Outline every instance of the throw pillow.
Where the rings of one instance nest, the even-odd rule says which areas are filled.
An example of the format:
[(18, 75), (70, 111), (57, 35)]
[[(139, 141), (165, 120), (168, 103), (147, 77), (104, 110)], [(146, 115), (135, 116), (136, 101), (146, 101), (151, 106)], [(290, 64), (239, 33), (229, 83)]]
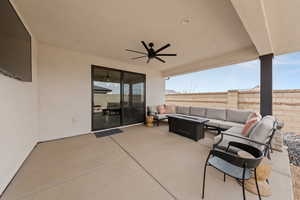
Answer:
[(176, 112), (176, 106), (174, 105), (166, 105), (165, 109), (166, 107), (166, 113), (169, 114), (175, 114)]
[(243, 131), (242, 129), (242, 134), (243, 136), (248, 137), (250, 133), (255, 126), (258, 122), (260, 120), (257, 116), (256, 118), (249, 119), (244, 126)]
[(258, 112), (252, 112), (248, 117), (247, 121), (253, 118), (258, 118), (260, 121), (262, 118), (262, 117), (260, 113)]
[(166, 113), (166, 109), (164, 105), (161, 105), (157, 106), (158, 113), (161, 114), (165, 114)]

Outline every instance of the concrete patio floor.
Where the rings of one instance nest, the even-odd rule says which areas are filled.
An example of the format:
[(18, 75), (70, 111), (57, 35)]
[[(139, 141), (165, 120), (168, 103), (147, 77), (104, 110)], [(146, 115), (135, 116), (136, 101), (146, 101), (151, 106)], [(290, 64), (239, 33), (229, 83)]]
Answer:
[[(177, 199), (188, 200), (201, 199), (201, 189), (204, 163), (209, 151), (212, 141), (213, 134), (207, 133), (205, 139), (198, 142), (168, 132), (167, 126), (163, 125), (159, 127), (149, 128), (140, 125), (123, 129), (124, 133), (107, 137), (97, 138), (92, 134), (85, 135), (39, 144), (28, 158), (0, 200), (16, 200), (20, 199), (29, 200), (89, 200), (98, 199), (113, 200), (117, 199), (140, 200), (160, 200)], [(263, 199), (282, 200), (292, 200), (292, 187), (287, 152), (272, 154), (273, 171), (270, 181), (272, 188), (273, 196)], [(241, 188), (235, 180), (229, 177), (224, 184), (222, 174), (214, 169), (208, 168), (205, 200), (218, 200), (222, 199), (235, 200), (243, 199)], [(258, 199), (257, 196), (247, 193), (247, 200)]]

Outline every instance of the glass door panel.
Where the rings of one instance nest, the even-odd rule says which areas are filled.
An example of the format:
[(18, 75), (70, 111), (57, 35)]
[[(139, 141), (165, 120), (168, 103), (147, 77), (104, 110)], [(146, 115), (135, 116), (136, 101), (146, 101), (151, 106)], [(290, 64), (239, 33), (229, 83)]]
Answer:
[(99, 130), (111, 128), (137, 123), (144, 122), (145, 118), (145, 75), (106, 68), (102, 67), (92, 66), (92, 130)]
[(92, 130), (98, 130), (116, 127), (121, 126), (121, 72), (119, 71), (102, 68), (96, 67), (92, 67), (92, 84), (93, 88), (92, 113)]
[(145, 118), (145, 75), (127, 72), (123, 72), (123, 125), (126, 125), (136, 123), (144, 122)]

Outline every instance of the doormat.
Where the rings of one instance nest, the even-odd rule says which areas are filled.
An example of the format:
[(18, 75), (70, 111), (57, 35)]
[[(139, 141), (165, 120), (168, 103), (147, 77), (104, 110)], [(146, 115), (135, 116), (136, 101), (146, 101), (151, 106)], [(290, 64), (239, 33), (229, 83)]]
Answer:
[(113, 135), (118, 134), (124, 132), (120, 129), (110, 129), (112, 130), (108, 130), (94, 133), (97, 138), (102, 137)]

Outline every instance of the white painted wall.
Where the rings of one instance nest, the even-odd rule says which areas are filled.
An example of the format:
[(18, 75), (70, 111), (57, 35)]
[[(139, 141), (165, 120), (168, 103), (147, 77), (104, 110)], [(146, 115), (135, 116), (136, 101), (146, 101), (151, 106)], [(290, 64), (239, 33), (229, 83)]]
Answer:
[(165, 102), (165, 79), (161, 74), (157, 75), (158, 74), (153, 75), (149, 74), (148, 76), (147, 74), (146, 89), (147, 105), (153, 105), (164, 104)]
[[(164, 99), (165, 81), (160, 72), (153, 71), (144, 67), (128, 66), (122, 63), (51, 46), (37, 42), (33, 35), (32, 40), (32, 58), (33, 82), (22, 82), (5, 76), (0, 73), (0, 118), (1, 124), (0, 139), (1, 143), (0, 148), (0, 194), (2, 193), (21, 165), (38, 141), (49, 140), (82, 134), (90, 132), (91, 128), (91, 64), (103, 66), (142, 73), (146, 73), (146, 97), (147, 105), (154, 105), (164, 103)], [(23, 19), (22, 15), (19, 16)]]
[(37, 142), (38, 138), (38, 107), (37, 86), (38, 88), (37, 79), (37, 45), (35, 39), (32, 37), (32, 52), (33, 82), (22, 82), (5, 76), (0, 73), (0, 123), (1, 121), (0, 130), (0, 142), (1, 140), (0, 149), (0, 195), (4, 190), (5, 188)]
[(39, 139), (42, 141), (77, 135), (90, 132), (91, 128), (91, 64), (113, 68), (116, 68), (124, 70), (138, 72), (146, 74), (146, 97), (147, 105), (154, 105), (164, 103), (164, 99), (165, 81), (159, 72), (155, 72), (145, 68), (146, 67), (129, 66), (122, 63), (111, 60), (51, 46), (47, 44), (39, 43), (38, 69), (39, 85), (39, 98), (40, 104), (39, 109), (40, 113), (39, 134)]

